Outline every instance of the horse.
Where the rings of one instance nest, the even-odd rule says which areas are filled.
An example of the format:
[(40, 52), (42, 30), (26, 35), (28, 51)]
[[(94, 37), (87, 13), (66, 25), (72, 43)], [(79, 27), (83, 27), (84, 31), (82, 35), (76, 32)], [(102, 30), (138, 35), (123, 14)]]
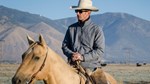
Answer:
[[(50, 48), (48, 46), (42, 35), (40, 33), (39, 37), (39, 41), (35, 41), (29, 36), (27, 36), (27, 40), (28, 40), (29, 47), (22, 55), (22, 61), (15, 74), (13, 78), (12, 79), (12, 84), (35, 84), (35, 82), (39, 80), (43, 80), (44, 84), (86, 84), (86, 82), (85, 78), (81, 75), (79, 75), (77, 70), (73, 68), (60, 56)], [(110, 75), (104, 72), (105, 76), (108, 80), (108, 83), (106, 84), (117, 84), (115, 79)], [(95, 73), (92, 75), (96, 77), (98, 75), (94, 75)], [(88, 84), (92, 84), (91, 82)], [(100, 83), (95, 83), (98, 84)], [(101, 73), (100, 71), (99, 73)], [(102, 82), (101, 84), (103, 84)]]

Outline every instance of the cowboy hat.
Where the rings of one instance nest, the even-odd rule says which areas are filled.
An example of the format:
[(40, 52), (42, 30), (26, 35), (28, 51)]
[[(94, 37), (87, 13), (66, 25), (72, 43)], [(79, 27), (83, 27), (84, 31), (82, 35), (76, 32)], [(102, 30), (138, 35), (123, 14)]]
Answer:
[(78, 5), (79, 6), (71, 6), (71, 9), (79, 10), (83, 9), (87, 9), (92, 11), (96, 11), (95, 12), (99, 10), (99, 9), (93, 6), (92, 5), (92, 0), (79, 0)]

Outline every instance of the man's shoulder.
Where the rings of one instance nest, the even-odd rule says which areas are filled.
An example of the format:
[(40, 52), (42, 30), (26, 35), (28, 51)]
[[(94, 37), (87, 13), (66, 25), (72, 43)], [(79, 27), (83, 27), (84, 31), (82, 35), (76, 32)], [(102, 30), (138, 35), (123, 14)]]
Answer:
[(91, 22), (91, 25), (97, 28), (101, 28), (101, 26), (100, 25), (93, 22)]
[(69, 26), (68, 27), (68, 31), (72, 31), (76, 30), (76, 28), (78, 25), (77, 21), (76, 23), (74, 23)]
[(101, 30), (103, 28), (101, 26), (93, 22), (91, 22), (92, 29), (93, 27), (94, 29), (95, 30)]
[(72, 24), (68, 27), (70, 28), (71, 27), (76, 27), (78, 24), (78, 22), (76, 22)]

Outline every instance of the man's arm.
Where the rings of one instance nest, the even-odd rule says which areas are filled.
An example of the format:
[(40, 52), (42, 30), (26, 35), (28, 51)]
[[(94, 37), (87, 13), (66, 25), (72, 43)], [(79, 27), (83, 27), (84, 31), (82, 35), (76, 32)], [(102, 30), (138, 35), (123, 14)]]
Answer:
[(91, 61), (98, 60), (100, 58), (101, 60), (102, 55), (103, 57), (105, 46), (105, 40), (103, 32), (101, 28), (96, 28), (98, 29), (95, 35), (93, 47), (93, 49), (89, 52), (82, 55), (84, 57), (84, 61)]
[(65, 55), (69, 58), (71, 58), (71, 57), (73, 53), (71, 49), (70, 51), (71, 46), (70, 42), (69, 38), (70, 40), (69, 33), (69, 28), (66, 33), (65, 37), (62, 44), (62, 50)]

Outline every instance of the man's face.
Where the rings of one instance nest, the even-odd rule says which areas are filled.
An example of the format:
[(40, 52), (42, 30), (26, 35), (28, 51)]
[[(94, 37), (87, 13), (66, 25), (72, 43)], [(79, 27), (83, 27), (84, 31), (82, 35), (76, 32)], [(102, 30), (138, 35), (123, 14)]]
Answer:
[(75, 10), (75, 11), (77, 15), (78, 20), (84, 22), (90, 15), (91, 11), (89, 10)]

